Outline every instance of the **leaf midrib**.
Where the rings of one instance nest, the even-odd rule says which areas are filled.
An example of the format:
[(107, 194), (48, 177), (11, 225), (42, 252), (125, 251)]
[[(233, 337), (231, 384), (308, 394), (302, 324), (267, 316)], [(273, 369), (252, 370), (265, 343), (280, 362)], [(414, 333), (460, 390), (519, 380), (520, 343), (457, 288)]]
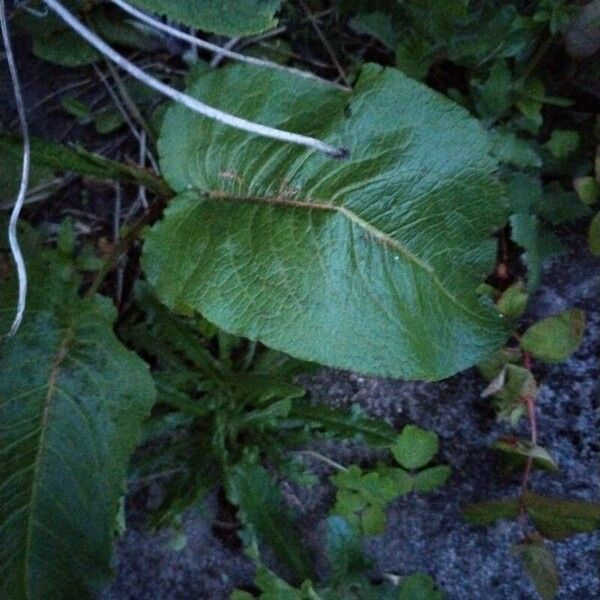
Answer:
[(44, 401), (44, 406), (40, 423), (40, 430), (38, 447), (34, 461), (34, 470), (32, 476), (31, 490), (27, 523), (26, 540), (24, 554), (24, 589), (27, 597), (32, 597), (29, 590), (29, 576), (30, 562), (29, 558), (32, 545), (34, 524), (34, 520), (33, 516), (39, 488), (39, 477), (40, 467), (48, 424), (50, 408), (57, 389), (57, 380), (60, 367), (67, 355), (68, 351), (68, 347), (72, 340), (74, 335), (74, 328), (71, 327), (65, 330), (64, 337), (57, 349), (52, 361), (47, 385), (48, 387)]
[(222, 190), (199, 193), (211, 200), (216, 200), (254, 204), (261, 204), (312, 210), (321, 210), (331, 212), (336, 212), (366, 231), (369, 235), (378, 241), (383, 245), (391, 248), (402, 254), (407, 260), (428, 274), (434, 283), (448, 299), (462, 311), (470, 315), (477, 321), (482, 320), (482, 315), (467, 307), (442, 283), (433, 267), (421, 259), (400, 242), (386, 233), (376, 228), (353, 211), (344, 206), (310, 200), (299, 200), (279, 195), (270, 197), (234, 195)]

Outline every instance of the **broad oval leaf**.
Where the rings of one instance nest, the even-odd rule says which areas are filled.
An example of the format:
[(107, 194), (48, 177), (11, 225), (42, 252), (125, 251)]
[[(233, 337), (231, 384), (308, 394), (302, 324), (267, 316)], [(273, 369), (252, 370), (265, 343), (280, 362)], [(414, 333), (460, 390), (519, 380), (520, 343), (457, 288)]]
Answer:
[(180, 23), (215, 33), (233, 36), (240, 36), (256, 34), (278, 25), (275, 16), (281, 5), (281, 0), (130, 0), (135, 4), (144, 9), (164, 15)]
[(496, 245), (489, 236), (506, 219), (502, 189), (493, 174), (497, 164), (488, 156), (488, 138), (477, 122), (456, 104), (396, 71), (367, 65), (352, 93), (280, 72), (239, 66), (207, 74), (194, 83), (188, 92), (237, 115), (274, 126), (319, 137), (336, 146), (351, 148), (349, 160), (335, 161), (313, 151), (245, 134), (193, 114), (183, 107), (172, 107), (166, 116), (160, 143), (164, 176), (180, 195), (170, 204), (164, 219), (148, 233), (144, 261), (146, 274), (167, 306), (196, 310), (227, 331), (243, 335), (303, 359), (362, 372), (408, 378), (435, 379), (448, 376), (481, 360), (505, 341), (506, 331), (501, 317), (477, 296), (475, 290), (493, 266)]
[[(123, 347), (112, 332), (112, 325), (116, 312), (108, 300), (101, 298), (81, 300), (77, 296), (77, 283), (62, 277), (65, 267), (56, 260), (48, 261), (30, 256), (28, 262), (30, 281), (30, 293), (24, 321), (16, 336), (0, 341), (0, 557), (0, 597), (13, 600), (55, 600), (90, 597), (90, 588), (95, 588), (110, 575), (110, 558), (119, 498), (122, 494), (128, 458), (138, 439), (141, 420), (148, 412), (154, 400), (154, 386), (146, 365), (134, 354)], [(15, 299), (5, 281), (0, 288), (0, 331), (6, 332), (14, 313)]]
[(548, 362), (560, 362), (568, 359), (571, 354), (575, 352), (582, 342), (585, 326), (585, 312), (580, 309), (570, 309), (537, 322), (528, 328), (522, 336), (521, 345), (524, 350), (532, 354), (534, 358)]
[(541, 538), (534, 537), (533, 539), (526, 540), (513, 546), (513, 551), (515, 555), (519, 557), (525, 570), (531, 579), (538, 593), (543, 600), (553, 600), (556, 596), (560, 583), (560, 578), (555, 559), (551, 551)]

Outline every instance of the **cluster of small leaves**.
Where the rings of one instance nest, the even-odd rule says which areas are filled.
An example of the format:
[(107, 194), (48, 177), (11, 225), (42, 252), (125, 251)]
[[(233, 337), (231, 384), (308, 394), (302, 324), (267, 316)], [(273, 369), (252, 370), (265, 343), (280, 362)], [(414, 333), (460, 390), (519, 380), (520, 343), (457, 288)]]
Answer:
[[(465, 510), (466, 517), (471, 523), (480, 525), (491, 523), (498, 519), (529, 517), (534, 526), (534, 531), (525, 535), (523, 540), (514, 546), (515, 555), (519, 557), (542, 598), (549, 600), (555, 597), (559, 586), (559, 573), (551, 552), (544, 542), (544, 538), (557, 539), (596, 529), (599, 525), (600, 505), (543, 496), (530, 492), (527, 485), (528, 472), (532, 469), (542, 469), (556, 473), (560, 468), (549, 451), (537, 443), (537, 439), (526, 440), (513, 436), (504, 436), (493, 445), (504, 460), (504, 465), (509, 472), (526, 471), (524, 483), (519, 497), (507, 500), (482, 502), (468, 506)], [(538, 321), (527, 328), (521, 335), (515, 334), (518, 345), (501, 349), (480, 366), (481, 373), (490, 382), (482, 395), (493, 399), (499, 418), (508, 420), (514, 426), (529, 410), (529, 419), (535, 418), (530, 411), (534, 411), (538, 385), (531, 370), (532, 359), (553, 363), (566, 360), (581, 344), (585, 323), (585, 313), (579, 309), (572, 309)], [(521, 284), (513, 284), (497, 300), (498, 308), (510, 319), (521, 315), (526, 306), (527, 296)]]
[[(499, 415), (507, 419), (515, 425), (524, 414), (525, 402), (528, 398), (535, 400), (537, 393), (537, 385), (534, 377), (527, 365), (523, 365), (527, 357), (550, 363), (562, 362), (575, 352), (581, 343), (585, 326), (585, 313), (580, 309), (571, 309), (543, 319), (528, 327), (522, 335), (516, 334), (517, 345), (509, 346), (500, 349), (479, 365), (480, 372), (490, 383), (483, 393), (483, 397), (493, 397)], [(522, 289), (521, 285), (517, 283), (509, 287), (498, 299), (498, 308), (508, 316), (517, 316), (524, 311), (527, 297)]]
[(337, 489), (336, 503), (331, 511), (346, 518), (356, 529), (366, 535), (375, 535), (384, 532), (386, 521), (385, 510), (390, 501), (412, 492), (429, 492), (445, 483), (450, 473), (449, 467), (441, 465), (425, 468), (437, 453), (439, 444), (437, 435), (408, 424), (390, 448), (392, 454), (399, 467), (381, 464), (365, 473), (359, 466), (353, 465), (330, 478)]

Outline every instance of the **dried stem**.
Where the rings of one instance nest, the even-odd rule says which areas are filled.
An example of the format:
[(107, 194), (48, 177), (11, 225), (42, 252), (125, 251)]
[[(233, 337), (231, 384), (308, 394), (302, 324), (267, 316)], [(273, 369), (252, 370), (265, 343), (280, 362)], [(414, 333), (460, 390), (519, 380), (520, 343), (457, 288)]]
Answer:
[(328, 54), (345, 85), (348, 85), (346, 73), (339, 62), (335, 53), (329, 42), (323, 33), (316, 18), (310, 10), (303, 0), (298, 0), (309, 19), (312, 26)]
[[(231, 50), (206, 41), (190, 34), (184, 32), (163, 22), (132, 6), (123, 0), (110, 0), (117, 6), (132, 16), (148, 25), (169, 35), (190, 44), (194, 47), (200, 48), (206, 50), (215, 54), (215, 58), (224, 57), (249, 64), (290, 72), (303, 77), (322, 80), (312, 73), (284, 66), (270, 61), (249, 56), (235, 52)], [(216, 61), (213, 66), (217, 65), (219, 61)], [(336, 85), (331, 81), (332, 85)]]
[(312, 137), (289, 132), (252, 122), (217, 109), (173, 88), (143, 71), (116, 51), (82, 23), (57, 0), (43, 0), (46, 5), (71, 28), (98, 51), (137, 80), (195, 112), (229, 126), (257, 135), (289, 143), (297, 144), (317, 150), (335, 158), (341, 159), (348, 157), (348, 149), (335, 147)]
[(27, 289), (27, 273), (25, 264), (18, 240), (17, 231), (18, 220), (26, 197), (28, 188), (31, 156), (31, 149), (25, 108), (22, 96), (18, 74), (10, 40), (4, 0), (0, 0), (0, 25), (15, 98), (23, 141), (23, 151), (22, 172), (19, 190), (11, 215), (9, 223), (8, 234), (10, 249), (17, 269), (18, 281), (18, 301), (16, 315), (8, 335), (13, 336), (17, 331), (22, 321), (26, 305)]

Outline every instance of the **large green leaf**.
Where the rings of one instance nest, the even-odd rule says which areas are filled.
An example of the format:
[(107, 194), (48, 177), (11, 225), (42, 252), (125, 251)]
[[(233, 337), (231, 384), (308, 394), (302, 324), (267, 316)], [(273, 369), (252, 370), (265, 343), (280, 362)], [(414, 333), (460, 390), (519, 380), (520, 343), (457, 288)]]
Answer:
[(363, 372), (409, 378), (434, 379), (448, 376), (481, 360), (505, 340), (505, 325), (492, 307), (483, 304), (474, 290), (493, 266), (496, 245), (489, 236), (506, 219), (502, 189), (492, 174), (497, 164), (488, 156), (488, 136), (461, 107), (395, 70), (366, 66), (353, 93), (272, 70), (236, 67), (202, 76), (188, 92), (235, 114), (267, 124), (317, 136), (351, 150), (351, 159), (336, 161), (309, 150), (240, 133), (176, 106), (167, 111), (160, 143), (164, 176), (179, 194), (160, 223), (148, 233), (144, 263), (147, 276), (167, 306), (196, 310), (227, 331), (246, 336), (303, 359)]
[[(0, 341), (0, 547), (0, 597), (12, 600), (58, 600), (89, 597), (89, 591), (110, 575), (110, 557), (119, 497), (123, 492), (127, 460), (139, 437), (140, 423), (154, 401), (154, 387), (146, 365), (135, 355), (123, 347), (111, 331), (116, 312), (108, 300), (100, 297), (84, 300), (77, 298), (77, 283), (72, 276), (64, 277), (65, 266), (47, 255), (29, 256), (30, 293), (24, 321), (17, 335)], [(0, 287), (0, 331), (7, 331), (14, 312), (15, 300), (12, 288), (4, 281)], [(0, 253), (0, 263), (7, 258)]]
[(221, 34), (235, 36), (249, 35), (261, 32), (278, 24), (275, 15), (281, 4), (281, 0), (131, 0), (142, 8), (162, 14), (181, 23), (208, 31)]

